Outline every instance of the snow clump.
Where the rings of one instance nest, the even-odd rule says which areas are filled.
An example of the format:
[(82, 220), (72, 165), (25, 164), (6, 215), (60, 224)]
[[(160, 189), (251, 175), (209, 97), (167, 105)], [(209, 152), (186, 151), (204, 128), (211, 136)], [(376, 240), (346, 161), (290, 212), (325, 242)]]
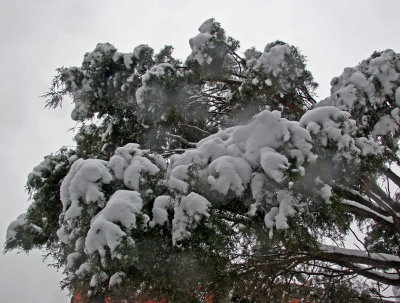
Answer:
[(205, 21), (198, 29), (200, 33), (195, 36), (189, 40), (190, 48), (191, 46), (192, 52), (187, 59), (190, 61), (195, 61), (202, 65), (205, 63), (210, 64), (213, 60), (211, 56), (207, 53), (207, 49), (214, 48), (213, 41), (214, 36), (213, 35), (213, 31), (214, 19), (212, 18)]
[(400, 79), (400, 54), (396, 54), (393, 50), (388, 49), (382, 52), (376, 52), (369, 58), (363, 61), (355, 67), (351, 68), (345, 68), (342, 74), (338, 77), (333, 78), (331, 82), (331, 96), (321, 102), (318, 106), (332, 105), (341, 110), (349, 112), (352, 118), (357, 122), (358, 130), (362, 136), (366, 137), (371, 136), (375, 138), (379, 136), (394, 135), (398, 131), (400, 118), (398, 106), (400, 105), (400, 92), (398, 87)]
[(114, 253), (116, 249), (121, 243), (121, 239), (127, 235), (125, 231), (129, 231), (136, 227), (136, 215), (141, 213), (143, 203), (139, 193), (135, 191), (121, 190), (117, 190), (111, 197), (106, 205), (93, 219), (90, 224), (90, 228), (85, 241), (85, 253), (92, 254), (97, 251), (103, 259), (106, 254), (105, 248), (110, 248), (112, 257), (120, 257)]
[[(297, 201), (290, 189), (288, 173), (292, 170), (297, 171), (304, 171), (303, 165), (314, 162), (316, 157), (312, 152), (311, 136), (308, 131), (300, 126), (297, 122), (289, 121), (280, 117), (280, 113), (276, 111), (272, 112), (265, 110), (255, 116), (248, 125), (237, 126), (221, 131), (202, 140), (198, 143), (196, 149), (189, 150), (182, 154), (171, 157), (171, 166), (167, 175), (167, 186), (173, 191), (179, 192), (180, 188), (190, 192), (191, 185), (188, 170), (194, 173), (210, 186), (211, 190), (224, 196), (222, 203), (228, 203), (234, 197), (239, 197), (243, 195), (246, 189), (250, 187), (255, 202), (249, 208), (249, 215), (253, 215), (257, 212), (267, 208), (266, 218), (268, 222), (267, 227), (275, 227), (281, 229), (287, 228), (286, 217), (294, 214)], [(269, 192), (267, 188), (270, 181), (282, 189), (277, 192)], [(204, 192), (198, 193), (206, 197), (210, 195), (207, 187)]]

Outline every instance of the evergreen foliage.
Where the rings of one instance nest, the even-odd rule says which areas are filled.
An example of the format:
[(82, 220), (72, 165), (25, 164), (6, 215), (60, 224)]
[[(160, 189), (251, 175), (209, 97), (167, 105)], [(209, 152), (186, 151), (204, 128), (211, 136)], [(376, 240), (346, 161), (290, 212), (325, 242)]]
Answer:
[[(346, 68), (342, 75), (332, 80), (331, 96), (317, 103), (314, 92), (317, 86), (306, 66), (306, 59), (297, 48), (281, 41), (270, 42), (262, 52), (252, 48), (241, 53), (238, 41), (227, 35), (219, 23), (210, 18), (200, 26), (198, 35), (189, 40), (192, 52), (184, 62), (173, 57), (171, 46), (166, 46), (157, 53), (148, 45), (139, 45), (130, 53), (121, 53), (110, 43), (98, 44), (92, 52), (85, 54), (81, 67), (61, 67), (45, 97), (49, 108), (60, 107), (65, 96), (71, 97), (75, 106), (70, 117), (81, 124), (75, 136), (76, 147), (47, 156), (28, 177), (27, 187), (32, 203), (26, 212), (10, 225), (4, 250), (42, 248), (52, 255), (65, 273), (62, 287), (85, 290), (90, 297), (114, 294), (140, 298), (162, 298), (172, 302), (200, 302), (213, 295), (215, 302), (281, 302), (295, 296), (323, 302), (369, 302), (370, 298), (379, 296), (382, 285), (400, 286), (399, 223), (400, 204), (397, 197), (390, 194), (400, 185), (400, 178), (389, 168), (398, 164), (398, 142), (400, 119), (400, 55), (391, 50), (377, 52), (354, 68)], [(362, 232), (360, 249), (349, 249), (344, 241), (356, 224)], [(385, 179), (393, 190), (384, 191), (378, 184)]]

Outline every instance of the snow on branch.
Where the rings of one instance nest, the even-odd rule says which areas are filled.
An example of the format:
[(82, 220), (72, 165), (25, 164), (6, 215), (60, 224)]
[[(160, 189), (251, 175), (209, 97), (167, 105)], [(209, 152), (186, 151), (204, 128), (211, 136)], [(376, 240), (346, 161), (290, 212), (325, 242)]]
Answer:
[(381, 268), (400, 268), (400, 257), (393, 255), (382, 253), (371, 253), (355, 249), (351, 249), (343, 248), (331, 245), (321, 245), (320, 248), (323, 253), (331, 254), (337, 256), (341, 256), (346, 257), (347, 261), (356, 263), (360, 263), (372, 266), (377, 266)]

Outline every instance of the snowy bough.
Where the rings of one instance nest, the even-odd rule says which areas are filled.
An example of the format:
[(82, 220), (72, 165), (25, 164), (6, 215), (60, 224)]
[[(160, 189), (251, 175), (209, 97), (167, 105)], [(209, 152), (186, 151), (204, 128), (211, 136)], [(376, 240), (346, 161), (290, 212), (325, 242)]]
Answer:
[[(339, 302), (350, 297), (357, 301), (382, 296), (385, 287), (392, 286), (396, 294), (400, 285), (400, 206), (397, 190), (400, 185), (400, 177), (395, 173), (398, 163), (398, 143), (400, 120), (400, 55), (391, 50), (377, 52), (354, 68), (346, 68), (342, 75), (332, 80), (331, 96), (319, 102), (314, 99), (315, 83), (298, 49), (281, 41), (269, 43), (262, 52), (250, 48), (241, 55), (238, 41), (226, 35), (220, 24), (211, 19), (200, 26), (198, 35), (190, 39), (191, 53), (184, 63), (172, 57), (172, 47), (166, 46), (157, 54), (148, 45), (139, 45), (130, 53), (120, 53), (110, 44), (98, 44), (93, 52), (86, 53), (81, 67), (60, 68), (46, 97), (48, 107), (58, 107), (65, 96), (70, 96), (75, 106), (70, 117), (81, 124), (75, 137), (76, 148), (62, 150), (45, 158), (27, 178), (32, 203), (26, 213), (10, 224), (4, 250), (44, 248), (65, 272), (64, 287), (83, 290), (91, 297), (115, 293), (128, 297), (191, 301), (197, 302), (212, 294), (217, 301), (244, 298), (257, 302), (300, 296), (318, 301), (324, 299)], [(349, 236), (356, 239), (355, 245), (349, 246)]]

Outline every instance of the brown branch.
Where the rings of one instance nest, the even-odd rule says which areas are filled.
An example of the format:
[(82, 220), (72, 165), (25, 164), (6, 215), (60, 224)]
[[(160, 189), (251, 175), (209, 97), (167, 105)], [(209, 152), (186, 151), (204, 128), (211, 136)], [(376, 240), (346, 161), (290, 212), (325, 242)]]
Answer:
[(382, 200), (393, 210), (391, 211), (400, 212), (400, 205), (397, 203), (389, 196), (373, 181), (368, 181), (370, 182), (365, 183), (366, 189), (370, 189), (372, 193), (373, 193), (379, 196), (381, 200)]
[(308, 102), (309, 101), (312, 104), (310, 105), (316, 104), (316, 101), (311, 95), (307, 89), (304, 85), (299, 85), (299, 87), (301, 91), (305, 96)]
[(327, 256), (322, 254), (320, 255), (314, 255), (314, 257), (321, 261), (330, 262), (349, 269), (353, 271), (353, 272), (378, 282), (381, 282), (388, 285), (400, 286), (400, 279), (392, 279), (378, 274), (370, 271), (374, 269), (374, 267), (368, 268), (361, 268), (348, 261), (345, 257), (337, 258), (333, 256)]
[[(400, 260), (385, 259), (385, 255), (376, 253), (374, 254), (375, 258), (371, 255), (368, 254), (368, 252), (360, 251), (353, 249), (346, 249), (347, 253), (342, 250), (325, 251), (323, 249), (317, 252), (313, 252), (310, 254), (319, 257), (323, 257), (331, 260), (335, 262), (335, 264), (337, 260), (338, 262), (345, 261), (350, 263), (354, 263), (363, 264), (381, 269), (393, 269), (395, 268), (400, 269)], [(352, 250), (353, 252), (358, 254), (351, 254)], [(364, 255), (361, 255), (358, 253), (362, 253)]]
[(239, 78), (247, 79), (247, 77), (236, 73), (235, 72), (231, 72), (231, 74)]
[(285, 100), (285, 99), (279, 96), (276, 96), (276, 97), (282, 105), (288, 107), (288, 108), (293, 110), (301, 115), (303, 115), (305, 114), (305, 110), (298, 106)]
[(195, 148), (197, 144), (191, 143), (182, 137), (177, 135), (169, 134), (166, 135), (170, 137), (171, 137), (179, 141), (185, 145), (190, 148)]
[(363, 217), (373, 219), (373, 220), (381, 225), (386, 227), (390, 229), (396, 229), (398, 233), (399, 231), (400, 233), (400, 229), (396, 228), (396, 226), (392, 223), (373, 213), (368, 211), (369, 210), (362, 209), (356, 206), (354, 206), (347, 204), (343, 204), (343, 207), (349, 212), (355, 215), (359, 215)]
[(211, 133), (196, 126), (185, 124), (178, 124), (178, 126), (183, 126), (195, 129), (199, 131), (208, 135), (211, 135)]
[(347, 200), (350, 200), (358, 203), (369, 208), (374, 211), (382, 215), (383, 216), (390, 216), (387, 211), (375, 205), (368, 200), (362, 197), (361, 194), (357, 194), (345, 189), (338, 187), (333, 187), (333, 191), (339, 196)]

